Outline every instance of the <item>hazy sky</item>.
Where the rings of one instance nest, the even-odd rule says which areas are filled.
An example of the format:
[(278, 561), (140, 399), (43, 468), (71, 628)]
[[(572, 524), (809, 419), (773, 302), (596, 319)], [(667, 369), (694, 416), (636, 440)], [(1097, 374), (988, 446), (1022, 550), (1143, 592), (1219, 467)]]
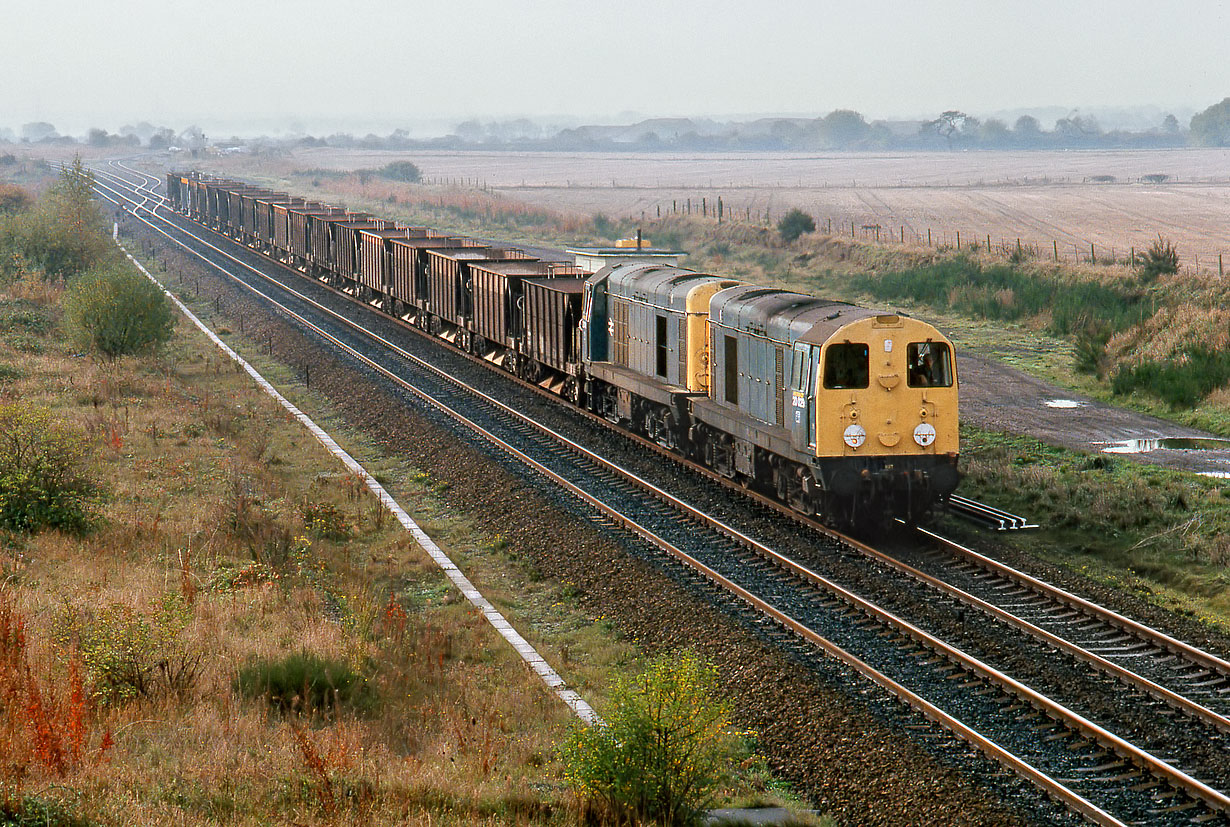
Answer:
[(1230, 3), (1205, 0), (1090, 2), (1073, 0), (1031, 2), (726, 0), (567, 2), (563, 0), (440, 0), (433, 2), (314, 0), (0, 0), (0, 128), (40, 119), (77, 134), (94, 124), (111, 130), (141, 119), (174, 126), (298, 121), (309, 129), (353, 120), (357, 129), (412, 121), (450, 123), (472, 116), (564, 115), (609, 120), (630, 111), (647, 115), (820, 114), (842, 106), (859, 110), (870, 118), (923, 116), (953, 107), (976, 113), (1044, 106), (1079, 107), (1152, 105), (1191, 112), (1230, 96)]

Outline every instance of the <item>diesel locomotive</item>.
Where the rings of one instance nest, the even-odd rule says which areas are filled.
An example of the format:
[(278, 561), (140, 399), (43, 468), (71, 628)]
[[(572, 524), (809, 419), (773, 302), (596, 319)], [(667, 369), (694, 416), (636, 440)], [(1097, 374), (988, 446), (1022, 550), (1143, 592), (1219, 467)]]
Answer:
[(421, 329), (745, 486), (839, 527), (876, 530), (896, 519), (922, 522), (958, 485), (958, 383), (952, 343), (933, 326), (914, 318), (648, 261), (624, 260), (589, 273), (566, 261), (543, 261), (521, 250), (404, 225), (200, 173), (167, 175), (168, 201), (174, 210), (309, 276), (322, 280)]

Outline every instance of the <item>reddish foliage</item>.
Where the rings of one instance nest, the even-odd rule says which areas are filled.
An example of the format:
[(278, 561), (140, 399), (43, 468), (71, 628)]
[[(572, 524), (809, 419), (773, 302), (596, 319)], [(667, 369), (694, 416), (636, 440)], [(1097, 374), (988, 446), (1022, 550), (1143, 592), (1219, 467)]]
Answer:
[(69, 663), (69, 681), (70, 693), (66, 710), (69, 754), (73, 763), (79, 762), (83, 753), (86, 731), (87, 702), (81, 672), (80, 658), (75, 652)]
[(97, 752), (96, 763), (105, 763), (108, 753), (113, 747), (115, 743), (111, 730), (109, 729), (104, 732)]
[[(27, 644), (25, 619), (16, 612), (10, 597), (0, 591), (0, 774), (20, 779), (38, 765), (54, 775), (63, 776), (79, 765), (85, 755), (92, 710), (84, 683), (80, 659), (75, 653), (68, 662), (67, 674), (37, 675), (30, 658)], [(97, 753), (100, 762), (115, 743), (109, 730), (103, 736)], [(56, 686), (65, 687), (64, 691), (57, 693)]]
[(48, 697), (48, 702), (44, 702), (43, 693), (30, 671), (28, 663), (25, 668), (27, 701), (26, 705), (27, 719), (30, 726), (34, 758), (48, 769), (61, 776), (67, 772), (68, 767), (60, 728), (56, 727), (56, 705), (53, 697)]
[(328, 816), (333, 817), (336, 812), (336, 803), (332, 783), (326, 762), (320, 755), (315, 746), (301, 728), (292, 724), (291, 729), (297, 745), (304, 758), (304, 762), (311, 775), (316, 781), (315, 791), (322, 808)]
[(390, 594), (389, 601), (384, 610), (382, 618), (386, 633), (393, 637), (400, 639), (404, 634), (408, 616), (405, 610), (396, 600), (394, 595)]

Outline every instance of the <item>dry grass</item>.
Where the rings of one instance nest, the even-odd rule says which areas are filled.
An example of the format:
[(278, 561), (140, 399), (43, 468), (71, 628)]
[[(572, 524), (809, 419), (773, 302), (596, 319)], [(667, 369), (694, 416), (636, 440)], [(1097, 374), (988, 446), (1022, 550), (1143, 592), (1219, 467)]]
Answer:
[[(569, 804), (558, 790), (553, 743), (569, 721), (566, 707), (548, 694), (478, 614), (457, 599), (420, 600), (418, 595), (450, 595), (441, 576), (348, 475), (326, 473), (335, 463), (303, 430), (196, 336), (181, 330), (162, 359), (98, 365), (70, 355), (46, 332), (40, 353), (19, 353), (0, 343), (0, 361), (21, 363), (21, 376), (0, 387), (0, 395), (37, 401), (91, 436), (95, 474), (107, 487), (104, 523), (83, 538), (53, 532), (6, 538), (0, 600), (0, 792), (58, 801), (104, 824), (223, 823), (513, 824), (566, 822)], [(375, 700), (371, 709), (286, 715), (234, 692), (240, 666), (302, 650), (350, 664), (368, 679)], [(326, 504), (352, 528), (344, 540), (311, 539), (301, 516), (303, 503)], [(128, 676), (116, 663), (150, 669), (150, 679), (127, 692), (107, 691), (106, 676)], [(38, 297), (51, 312), (54, 296)]]

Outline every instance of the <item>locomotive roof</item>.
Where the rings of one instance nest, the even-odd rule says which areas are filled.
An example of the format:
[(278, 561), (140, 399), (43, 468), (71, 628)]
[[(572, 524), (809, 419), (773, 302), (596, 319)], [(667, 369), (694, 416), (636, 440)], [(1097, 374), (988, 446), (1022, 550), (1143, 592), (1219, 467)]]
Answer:
[(755, 285), (742, 284), (716, 293), (710, 301), (710, 317), (714, 322), (727, 328), (793, 345), (797, 341), (820, 344), (829, 340), (839, 329), (856, 320), (877, 315), (877, 311), (850, 304), (785, 290)]
[(609, 291), (614, 295), (631, 297), (635, 300), (645, 300), (655, 296), (659, 301), (669, 302), (674, 309), (683, 309), (674, 305), (681, 304), (688, 290), (697, 285), (713, 281), (730, 280), (725, 277), (651, 261), (620, 262), (604, 267), (595, 274), (595, 281), (607, 279)]

